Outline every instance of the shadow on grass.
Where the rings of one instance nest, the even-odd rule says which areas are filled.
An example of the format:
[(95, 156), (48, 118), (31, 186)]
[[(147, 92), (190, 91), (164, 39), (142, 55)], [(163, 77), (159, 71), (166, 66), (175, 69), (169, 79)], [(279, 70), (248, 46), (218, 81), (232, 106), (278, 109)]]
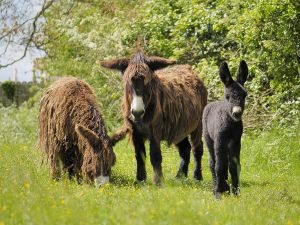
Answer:
[(247, 180), (249, 181), (241, 181), (241, 187), (249, 187), (256, 186), (265, 187), (270, 185), (272, 184), (268, 181), (259, 182), (257, 181), (251, 181)]
[(188, 178), (182, 178), (178, 179), (174, 178), (166, 181), (167, 185), (174, 187), (183, 187), (189, 189), (197, 189), (202, 190), (211, 191), (212, 186), (211, 182), (206, 180), (202, 181), (196, 181), (192, 179)]
[(300, 201), (296, 199), (295, 198), (293, 195), (289, 194), (287, 190), (285, 188), (283, 189), (274, 189), (274, 187), (272, 187), (273, 183), (268, 181), (259, 182), (257, 181), (242, 181), (241, 183), (241, 187), (261, 187), (266, 188), (267, 191), (268, 189), (268, 194), (266, 194), (266, 197), (270, 198), (274, 198), (280, 201), (283, 201), (290, 204), (295, 204), (298, 206), (300, 206)]
[(130, 187), (135, 186), (134, 184), (135, 180), (133, 178), (126, 176), (119, 175), (117, 174), (113, 174), (110, 179), (111, 184), (118, 187), (127, 187), (125, 186)]
[[(163, 183), (162, 184), (157, 186), (162, 188), (169, 187), (176, 187), (180, 188), (184, 187), (186, 189), (196, 189), (208, 191), (211, 191), (211, 182), (209, 181), (196, 181), (192, 179), (187, 178), (183, 178), (179, 179), (172, 178), (170, 179), (165, 179)], [(111, 184), (118, 187), (133, 187), (137, 188), (150, 187), (154, 187), (157, 185), (154, 185), (151, 179), (149, 181), (149, 179), (145, 182), (138, 182), (132, 177), (117, 174), (113, 174), (110, 180)]]
[(282, 200), (291, 204), (297, 204), (295, 205), (300, 206), (300, 201), (295, 199), (290, 195), (286, 192), (288, 191), (284, 189), (285, 190), (280, 191), (278, 194), (281, 200)]

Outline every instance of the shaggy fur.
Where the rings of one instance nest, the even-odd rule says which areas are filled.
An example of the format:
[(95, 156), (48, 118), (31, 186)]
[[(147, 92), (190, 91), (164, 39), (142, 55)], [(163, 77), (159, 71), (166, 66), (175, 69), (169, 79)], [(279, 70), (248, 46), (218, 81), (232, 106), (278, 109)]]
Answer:
[(90, 183), (100, 176), (109, 176), (111, 172), (111, 168), (115, 162), (115, 156), (112, 147), (116, 142), (124, 137), (127, 131), (126, 129), (122, 129), (112, 137), (112, 142), (107, 133), (104, 122), (97, 104), (95, 95), (88, 84), (78, 79), (70, 77), (66, 77), (58, 80), (49, 87), (43, 95), (40, 103), (39, 116), (39, 147), (44, 150), (50, 163), (51, 174), (53, 178), (59, 178), (61, 174), (60, 161), (64, 170), (68, 172), (70, 176), (75, 176), (80, 179), (83, 178)]
[[(146, 139), (150, 139), (150, 158), (154, 171), (154, 181), (157, 185), (161, 182), (162, 174), (161, 164), (162, 160), (160, 146), (160, 141), (165, 140), (169, 145), (173, 143), (178, 147), (181, 158), (181, 163), (176, 177), (187, 176), (191, 146), (188, 139), (190, 134), (195, 161), (194, 179), (202, 180), (201, 164), (201, 160), (203, 152), (202, 139), (202, 113), (207, 101), (207, 90), (200, 78), (193, 72), (190, 66), (186, 65), (180, 65), (160, 70), (165, 67), (175, 63), (175, 61), (158, 57), (147, 57), (139, 52), (129, 59), (126, 58), (102, 62), (101, 65), (108, 68), (117, 69), (123, 72), (123, 80), (125, 85), (125, 89), (123, 101), (123, 109), (125, 121), (135, 148), (137, 164), (137, 180), (140, 181), (146, 180), (146, 173), (144, 160), (146, 155), (144, 143)], [(141, 112), (134, 112), (132, 108), (133, 95), (142, 96), (143, 102), (145, 106)]]
[(226, 181), (228, 178), (228, 164), (232, 182), (232, 192), (238, 196), (239, 192), (240, 155), (241, 142), (241, 138), (243, 130), (242, 116), (244, 108), (245, 100), (247, 93), (243, 86), (248, 76), (248, 68), (245, 61), (241, 61), (237, 77), (237, 81), (233, 80), (229, 71), (228, 65), (224, 62), (220, 68), (220, 77), (225, 86), (225, 99), (221, 101), (209, 103), (204, 109), (203, 118), (203, 133), (210, 155), (210, 167), (213, 179), (213, 191), (216, 198), (219, 198), (223, 192), (229, 192), (229, 186)]

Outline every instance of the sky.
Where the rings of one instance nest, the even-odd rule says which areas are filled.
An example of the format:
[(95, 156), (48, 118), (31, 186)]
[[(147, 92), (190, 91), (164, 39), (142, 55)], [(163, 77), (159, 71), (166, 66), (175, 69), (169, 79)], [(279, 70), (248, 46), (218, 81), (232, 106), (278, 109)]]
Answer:
[(27, 54), (25, 58), (18, 62), (12, 65), (5, 68), (0, 69), (0, 80), (1, 82), (7, 80), (13, 79), (13, 74), (16, 73), (18, 82), (19, 81), (27, 81), (27, 82), (32, 80), (32, 74), (33, 60), (39, 55), (36, 53), (32, 54)]
[[(40, 51), (34, 50), (36, 51), (28, 51), (25, 57), (21, 60), (10, 66), (0, 69), (0, 82), (7, 80), (13, 79), (15, 73), (18, 81), (27, 81), (27, 82), (32, 80), (32, 76), (33, 60), (38, 57), (40, 57), (44, 54)], [(30, 18), (36, 14), (41, 7), (41, 2), (43, 1), (37, 0), (12, 0), (18, 8), (19, 12), (25, 13), (26, 17)], [(1, 64), (4, 64), (11, 61), (11, 60), (16, 59), (23, 54), (24, 47), (19, 49), (13, 48), (15, 49), (8, 50), (7, 54), (6, 54), (0, 58)], [(0, 41), (0, 52), (4, 50), (5, 43)], [(26, 8), (30, 7), (29, 10), (24, 9)]]

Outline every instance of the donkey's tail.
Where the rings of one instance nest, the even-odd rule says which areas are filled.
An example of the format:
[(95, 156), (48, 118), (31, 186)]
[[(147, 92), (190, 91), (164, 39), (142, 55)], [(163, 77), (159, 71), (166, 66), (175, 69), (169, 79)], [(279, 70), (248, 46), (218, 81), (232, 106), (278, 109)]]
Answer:
[(125, 126), (119, 129), (113, 134), (111, 135), (110, 140), (111, 146), (113, 146), (118, 142), (125, 138), (126, 134), (129, 132), (129, 128)]

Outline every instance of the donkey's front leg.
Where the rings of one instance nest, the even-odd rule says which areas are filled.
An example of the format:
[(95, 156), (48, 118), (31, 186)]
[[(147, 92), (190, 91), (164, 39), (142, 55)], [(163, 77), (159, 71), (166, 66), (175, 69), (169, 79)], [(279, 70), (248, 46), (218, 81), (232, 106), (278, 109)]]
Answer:
[(220, 198), (220, 195), (225, 192), (229, 192), (229, 186), (226, 181), (227, 174), (228, 169), (227, 167), (228, 165), (227, 148), (223, 146), (226, 146), (226, 143), (221, 142), (219, 138), (219, 142), (214, 143), (215, 155), (216, 162), (215, 166), (216, 178), (216, 183), (215, 196), (216, 198)]
[(163, 176), (161, 162), (162, 164), (162, 157), (161, 153), (160, 144), (159, 142), (153, 139), (150, 139), (150, 160), (153, 167), (153, 180), (154, 184), (158, 185), (162, 182)]
[(137, 169), (136, 178), (138, 182), (145, 181), (146, 181), (147, 174), (146, 176), (145, 162), (146, 154), (145, 148), (144, 139), (141, 134), (140, 134), (135, 130), (133, 130), (133, 135), (132, 135), (134, 147), (135, 149), (135, 154), (137, 166)]
[(238, 195), (240, 194), (239, 181), (239, 177), (241, 168), (240, 161), (240, 153), (241, 145), (240, 140), (238, 140), (230, 146), (229, 157), (229, 170), (231, 175), (232, 185), (232, 190), (233, 194)]

